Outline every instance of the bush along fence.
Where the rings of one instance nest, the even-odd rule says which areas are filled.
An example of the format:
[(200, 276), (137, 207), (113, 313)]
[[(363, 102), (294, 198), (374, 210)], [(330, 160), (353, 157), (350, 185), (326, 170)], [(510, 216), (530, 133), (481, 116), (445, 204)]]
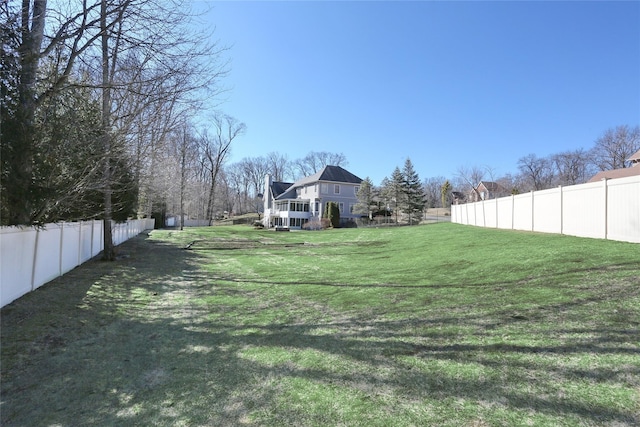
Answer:
[[(103, 222), (99, 220), (82, 222), (47, 224), (43, 229), (14, 227), (0, 227), (0, 308), (25, 294), (60, 276), (97, 255), (103, 250)], [(154, 229), (154, 219), (142, 219), (140, 220), (130, 220), (124, 223), (114, 223), (112, 229), (114, 245), (118, 245), (148, 229)]]
[(452, 222), (466, 225), (562, 234), (640, 243), (640, 176), (628, 177), (538, 191), (507, 197), (459, 205), (451, 205)]

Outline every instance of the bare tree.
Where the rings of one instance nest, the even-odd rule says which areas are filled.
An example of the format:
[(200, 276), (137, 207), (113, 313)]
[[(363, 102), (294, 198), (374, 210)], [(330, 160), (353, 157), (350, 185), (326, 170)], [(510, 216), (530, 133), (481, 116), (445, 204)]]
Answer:
[(291, 165), (286, 155), (281, 154), (276, 152), (271, 152), (266, 155), (268, 167), (269, 165), (269, 170), (275, 181), (283, 181), (291, 176)]
[(524, 178), (529, 184), (529, 188), (533, 190), (541, 190), (549, 188), (552, 186), (554, 179), (554, 174), (553, 165), (549, 158), (539, 158), (534, 154), (530, 154), (519, 159), (518, 166), (521, 173)]
[(608, 129), (595, 141), (595, 145), (591, 152), (594, 162), (600, 170), (606, 170), (619, 169), (628, 167), (628, 158), (640, 149), (640, 126), (631, 127), (627, 125), (623, 125)]
[(299, 178), (315, 174), (320, 171), (327, 165), (346, 167), (348, 164), (346, 157), (343, 153), (317, 152), (311, 151), (303, 158), (297, 160), (293, 163)]
[(475, 195), (477, 200), (481, 200), (482, 198), (477, 188), (479, 183), (484, 179), (488, 168), (476, 166), (469, 167), (465, 166), (461, 166), (457, 169), (456, 176), (459, 182), (458, 186), (462, 189), (467, 189), (467, 191), (462, 191), (466, 194), (472, 191)]
[[(81, 84), (95, 89), (100, 95), (102, 107), (100, 159), (95, 162), (102, 167), (103, 213), (105, 224), (105, 258), (113, 259), (113, 247), (109, 230), (113, 211), (121, 207), (113, 204), (112, 192), (125, 188), (119, 170), (130, 167), (125, 155), (127, 151), (136, 153), (135, 182), (140, 183), (145, 174), (142, 167), (153, 169), (155, 156), (149, 162), (144, 160), (146, 147), (158, 148), (158, 141), (168, 141), (165, 137), (173, 128), (185, 106), (198, 101), (196, 96), (212, 96), (219, 92), (218, 82), (227, 69), (218, 59), (223, 49), (208, 41), (210, 34), (194, 32), (190, 19), (188, 3), (181, 0), (97, 0), (74, 3), (56, 3), (55, 7), (48, 11), (46, 0), (23, 0), (18, 14), (3, 8), (7, 18), (16, 16), (15, 23), (15, 42), (21, 57), (11, 69), (20, 103), (13, 118), (12, 132), (3, 131), (2, 138), (3, 171), (5, 163), (12, 165), (8, 173), (2, 175), (3, 203), (8, 223), (29, 224), (35, 221), (34, 203), (50, 195), (36, 191), (33, 185), (35, 173), (34, 154), (34, 114), (46, 100)], [(45, 57), (51, 70), (36, 82), (41, 61)], [(136, 150), (127, 150), (127, 145), (134, 140)], [(133, 186), (129, 191), (138, 194)]]
[(589, 154), (581, 148), (577, 150), (562, 152), (551, 156), (551, 161), (556, 169), (558, 185), (572, 185), (584, 183), (596, 172), (593, 169)]
[(199, 139), (200, 149), (204, 166), (208, 174), (210, 186), (207, 207), (207, 218), (211, 223), (214, 218), (214, 205), (217, 180), (223, 165), (229, 154), (233, 140), (235, 139), (246, 131), (246, 124), (238, 122), (235, 118), (221, 113), (216, 113), (212, 119), (213, 130), (214, 134), (211, 136), (207, 130), (203, 131)]
[(184, 225), (186, 196), (188, 182), (193, 172), (193, 165), (197, 156), (197, 148), (195, 138), (192, 131), (185, 122), (182, 127), (182, 132), (175, 132), (175, 138), (177, 139), (177, 143), (175, 144), (176, 154), (179, 160), (180, 178), (180, 203), (180, 230), (183, 230)]
[(441, 189), (447, 178), (440, 176), (436, 177), (426, 178), (423, 182), (423, 191), (425, 196), (426, 204), (426, 208), (446, 207), (440, 204), (442, 199), (441, 194)]
[(243, 159), (241, 163), (245, 174), (249, 181), (252, 188), (254, 197), (267, 190), (263, 188), (265, 175), (269, 173), (270, 169), (268, 160), (264, 157), (260, 157), (250, 158), (252, 157)]

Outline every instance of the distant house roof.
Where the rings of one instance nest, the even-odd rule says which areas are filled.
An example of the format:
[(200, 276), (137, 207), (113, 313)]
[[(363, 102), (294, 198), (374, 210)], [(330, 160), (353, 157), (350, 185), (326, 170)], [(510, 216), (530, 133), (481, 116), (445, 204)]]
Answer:
[(320, 172), (301, 179), (292, 184), (288, 184), (288, 187), (277, 194), (274, 192), (274, 198), (281, 199), (291, 199), (297, 197), (296, 190), (298, 188), (321, 181), (327, 181), (341, 183), (345, 183), (360, 184), (363, 180), (350, 172), (339, 166), (326, 165)]
[(640, 149), (637, 152), (630, 156), (627, 160), (631, 162), (632, 166), (628, 168), (615, 169), (606, 171), (599, 172), (591, 178), (588, 182), (595, 182), (599, 181), (603, 179), (612, 179), (621, 178), (640, 175)]
[(595, 182), (600, 181), (603, 179), (611, 179), (622, 178), (632, 176), (636, 176), (640, 175), (640, 165), (628, 168), (616, 169), (607, 171), (603, 171), (599, 172), (591, 178), (588, 182)]
[(495, 182), (487, 181), (480, 181), (480, 182), (476, 188), (478, 188), (482, 185), (489, 191), (493, 192), (497, 191), (501, 191), (505, 189), (499, 184)]
[(320, 181), (342, 182), (347, 183), (360, 184), (363, 180), (350, 172), (339, 166), (326, 165), (322, 170), (315, 174), (301, 179), (293, 184), (294, 187), (298, 187)]
[(270, 190), (274, 198), (276, 198), (280, 195), (284, 193), (287, 189), (293, 185), (292, 183), (273, 181), (275, 182), (272, 182)]

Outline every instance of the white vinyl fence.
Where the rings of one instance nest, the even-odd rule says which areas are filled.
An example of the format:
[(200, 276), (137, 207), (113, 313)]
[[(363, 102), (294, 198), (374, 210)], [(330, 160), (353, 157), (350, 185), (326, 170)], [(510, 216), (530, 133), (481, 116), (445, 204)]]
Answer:
[(640, 176), (635, 176), (538, 191), (502, 198), (451, 206), (452, 222), (466, 225), (562, 234), (640, 243)]
[[(100, 253), (103, 248), (103, 221), (96, 221), (47, 224), (43, 230), (29, 227), (0, 227), (0, 308), (25, 294), (62, 275)], [(125, 223), (113, 224), (113, 244), (118, 245), (148, 229), (154, 229), (154, 219), (142, 219), (140, 220), (130, 220)]]

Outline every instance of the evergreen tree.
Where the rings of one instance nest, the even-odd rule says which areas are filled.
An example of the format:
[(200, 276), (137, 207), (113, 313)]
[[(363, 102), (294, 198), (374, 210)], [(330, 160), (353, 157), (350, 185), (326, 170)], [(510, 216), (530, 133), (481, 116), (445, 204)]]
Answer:
[(338, 228), (340, 224), (340, 213), (339, 206), (337, 202), (330, 201), (326, 203), (325, 208), (324, 218), (328, 218), (333, 228)]
[(451, 185), (450, 183), (447, 179), (443, 184), (441, 188), (441, 196), (442, 206), (444, 209), (447, 205), (446, 204), (449, 194), (451, 190)]
[(412, 225), (412, 219), (420, 217), (425, 204), (424, 200), (424, 196), (420, 179), (412, 164), (411, 160), (408, 157), (404, 165), (402, 173), (402, 188), (404, 205), (403, 209), (409, 218), (409, 225)]
[(395, 221), (398, 224), (398, 219), (399, 211), (404, 209), (405, 203), (405, 192), (403, 191), (404, 183), (404, 177), (399, 167), (396, 167), (393, 172), (390, 178), (385, 177), (382, 183), (382, 196), (387, 202), (387, 206), (391, 207), (393, 210)]
[(361, 184), (357, 194), (358, 202), (354, 208), (354, 212), (357, 213), (366, 214), (370, 220), (372, 217), (372, 208), (374, 205), (374, 199), (376, 190), (371, 180), (368, 176)]

